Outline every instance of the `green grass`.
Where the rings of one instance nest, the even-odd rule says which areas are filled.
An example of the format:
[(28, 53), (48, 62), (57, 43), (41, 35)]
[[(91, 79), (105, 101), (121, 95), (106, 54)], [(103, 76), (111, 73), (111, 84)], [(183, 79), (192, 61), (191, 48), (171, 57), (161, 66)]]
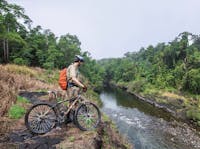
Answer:
[(9, 118), (15, 119), (19, 119), (20, 118), (24, 115), (26, 111), (25, 108), (22, 107), (18, 105), (12, 105), (11, 108), (10, 107), (8, 114), (9, 112)]
[(70, 136), (69, 139), (70, 142), (74, 142), (75, 141), (75, 137), (74, 136)]
[(9, 110), (8, 112), (9, 118), (15, 119), (19, 119), (20, 118), (24, 115), (26, 111), (24, 107), (22, 107), (22, 105), (30, 103), (29, 102), (26, 98), (19, 96), (17, 96), (17, 100), (16, 104), (12, 105)]
[(29, 103), (29, 102), (26, 98), (19, 96), (17, 96), (17, 104), (20, 103)]

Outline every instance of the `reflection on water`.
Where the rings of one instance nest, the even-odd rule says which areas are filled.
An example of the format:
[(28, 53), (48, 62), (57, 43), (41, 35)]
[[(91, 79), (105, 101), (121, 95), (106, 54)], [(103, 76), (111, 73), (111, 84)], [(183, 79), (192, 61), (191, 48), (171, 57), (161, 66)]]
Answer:
[(165, 131), (165, 128), (168, 127), (168, 122), (172, 118), (166, 113), (161, 110), (156, 109), (152, 106), (136, 99), (132, 95), (122, 92), (124, 91), (113, 89), (107, 88), (101, 94), (101, 99), (104, 105), (102, 111), (109, 115), (112, 120), (115, 121), (118, 128), (121, 133), (126, 135), (130, 141), (135, 145), (135, 149), (190, 149), (183, 144), (177, 144), (177, 142), (173, 141), (171, 136)]

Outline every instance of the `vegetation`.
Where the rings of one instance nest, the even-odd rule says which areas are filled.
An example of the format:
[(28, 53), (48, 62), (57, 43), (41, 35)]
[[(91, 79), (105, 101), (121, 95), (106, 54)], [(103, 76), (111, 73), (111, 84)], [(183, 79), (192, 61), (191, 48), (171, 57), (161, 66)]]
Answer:
[[(136, 89), (140, 88), (140, 91), (144, 91), (149, 85), (153, 86), (158, 89), (173, 88), (182, 91), (188, 92), (194, 94), (200, 94), (199, 83), (200, 83), (200, 79), (198, 74), (200, 73), (200, 36), (194, 35), (187, 32), (183, 32), (174, 40), (168, 44), (164, 43), (159, 43), (156, 47), (150, 46), (146, 48), (141, 48), (139, 52), (135, 52), (131, 53), (130, 52), (126, 53), (124, 58), (112, 59), (104, 59), (99, 62), (104, 65), (106, 72), (106, 78), (109, 81), (114, 81), (117, 83), (128, 83), (132, 82)], [(193, 43), (190, 46), (189, 41), (190, 37)]]
[(22, 106), (25, 104), (30, 102), (27, 100), (27, 99), (20, 96), (17, 96), (17, 100), (16, 104), (12, 105), (10, 108), (8, 113), (10, 118), (17, 119), (21, 118), (25, 113), (26, 111), (24, 107)]
[(9, 111), (9, 117), (14, 119), (18, 119), (22, 117), (25, 113), (26, 112), (25, 108), (22, 107), (18, 105), (12, 105)]
[[(158, 43), (155, 47), (151, 45), (146, 48), (141, 48), (139, 52), (129, 52), (125, 54), (123, 58), (109, 59), (104, 59), (98, 62), (105, 68), (105, 82), (109, 82), (126, 89), (130, 92), (138, 93), (146, 97), (149, 97), (159, 102), (173, 105), (177, 109), (181, 108), (182, 109), (184, 108), (189, 111), (192, 109), (199, 109), (200, 105), (200, 50), (200, 36), (191, 34), (187, 32), (183, 32), (171, 42), (167, 43)], [(192, 114), (190, 114), (195, 112), (188, 112), (187, 116), (190, 118)], [(194, 118), (196, 116), (193, 116), (193, 121), (199, 118)]]
[(19, 96), (17, 96), (17, 104), (24, 103), (29, 103), (29, 102), (26, 98)]

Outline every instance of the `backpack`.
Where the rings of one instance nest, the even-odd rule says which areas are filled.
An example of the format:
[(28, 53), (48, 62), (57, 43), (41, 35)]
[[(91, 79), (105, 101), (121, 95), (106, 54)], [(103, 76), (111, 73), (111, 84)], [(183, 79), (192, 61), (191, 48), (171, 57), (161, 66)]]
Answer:
[(67, 68), (65, 68), (60, 71), (59, 80), (58, 82), (60, 87), (64, 90), (67, 90), (68, 83), (67, 74)]

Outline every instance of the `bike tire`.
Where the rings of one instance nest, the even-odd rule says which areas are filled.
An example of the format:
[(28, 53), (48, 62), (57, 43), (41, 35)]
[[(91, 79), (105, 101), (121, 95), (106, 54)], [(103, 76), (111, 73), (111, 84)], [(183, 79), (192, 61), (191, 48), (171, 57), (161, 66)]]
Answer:
[(28, 130), (35, 134), (44, 134), (48, 132), (53, 129), (54, 126), (55, 128), (57, 117), (55, 109), (49, 104), (47, 103), (39, 103), (34, 105), (26, 112), (25, 117), (25, 124)]
[[(101, 114), (99, 109), (94, 103), (88, 102), (87, 103), (81, 104), (77, 109), (75, 112), (74, 119), (76, 125), (79, 129), (84, 131), (93, 130), (98, 127), (99, 124), (101, 120)], [(91, 124), (91, 125), (89, 124), (90, 122)], [(91, 111), (92, 110), (94, 111)]]

